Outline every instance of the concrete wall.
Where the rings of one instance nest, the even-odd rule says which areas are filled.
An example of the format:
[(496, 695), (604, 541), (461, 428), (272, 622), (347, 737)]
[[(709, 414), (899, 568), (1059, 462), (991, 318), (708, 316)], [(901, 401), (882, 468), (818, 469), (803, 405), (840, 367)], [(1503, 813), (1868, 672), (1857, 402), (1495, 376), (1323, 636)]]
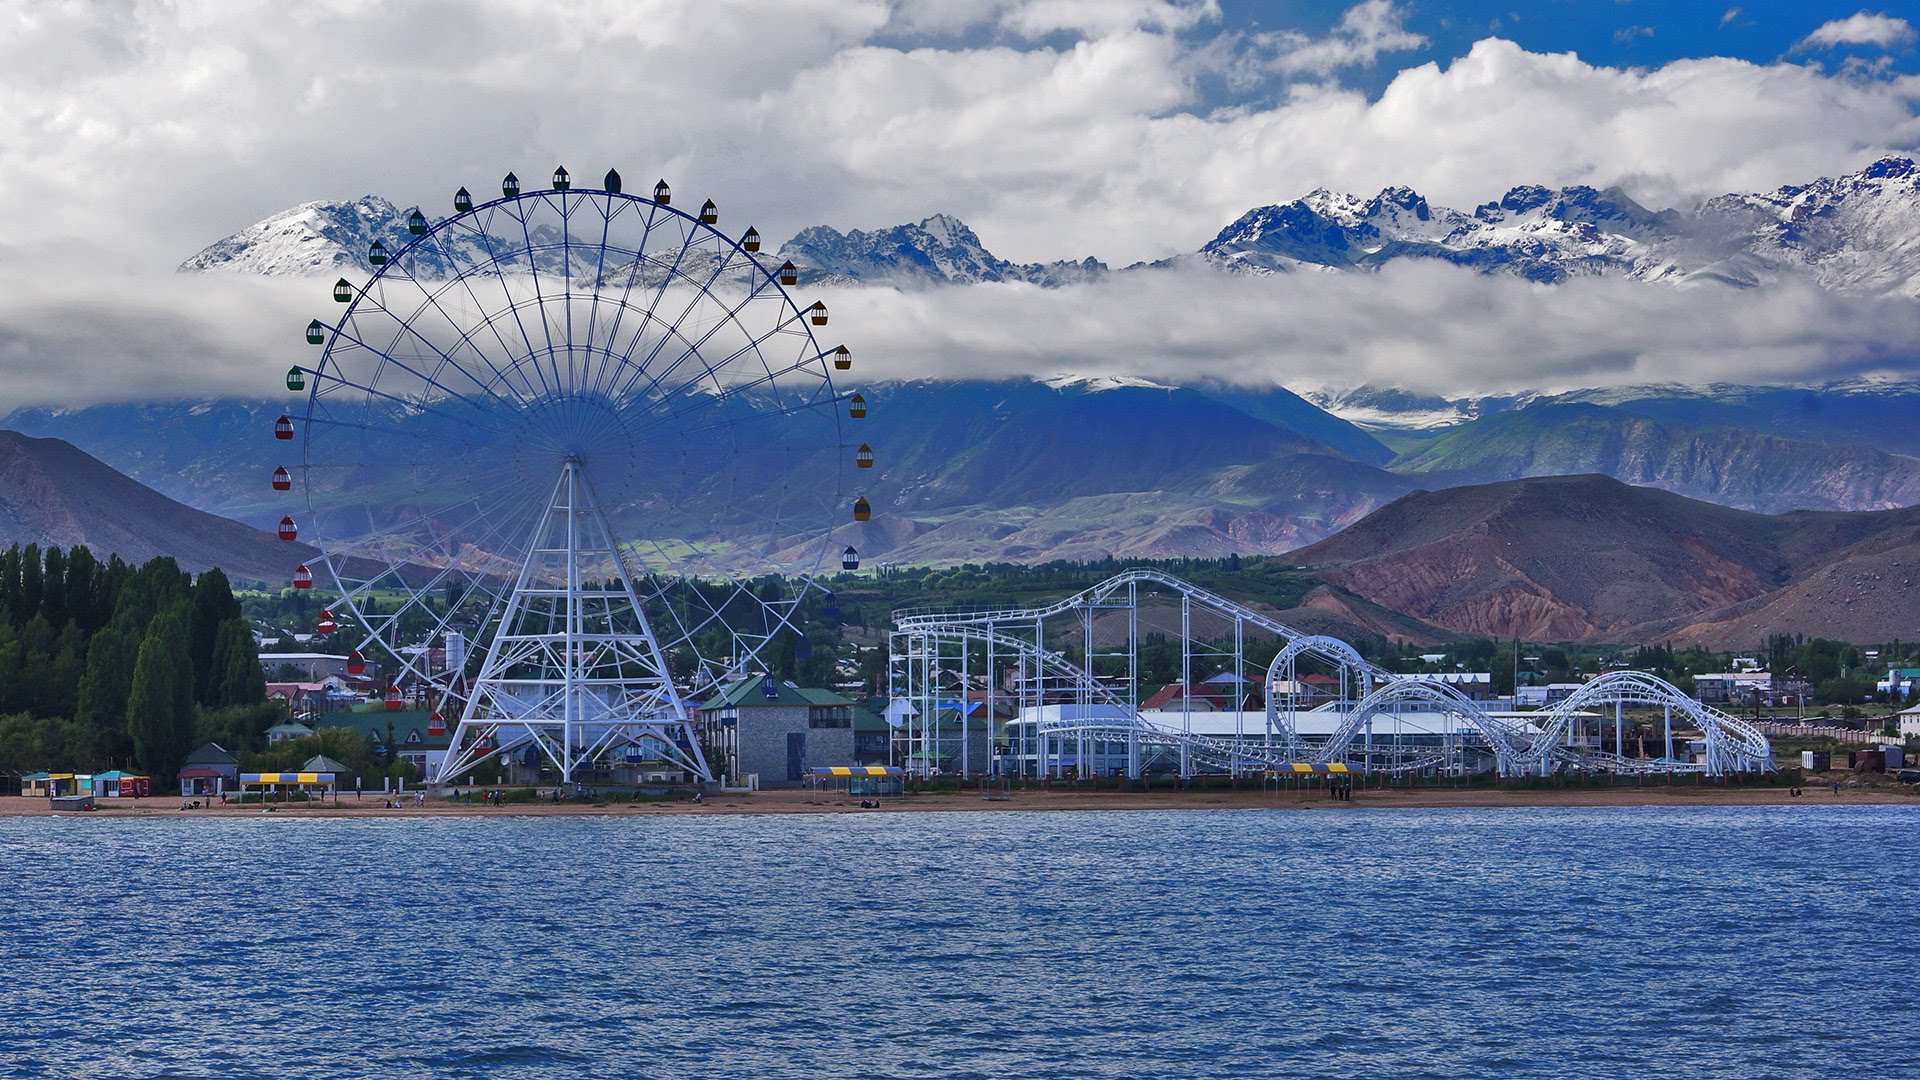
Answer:
[(800, 781), (788, 777), (788, 736), (795, 733), (804, 735), (805, 746), (800, 768), (854, 764), (854, 740), (852, 727), (812, 728), (809, 723), (809, 707), (802, 705), (780, 705), (758, 706), (743, 703), (739, 708), (737, 777), (729, 782), (739, 783), (745, 775), (758, 773), (762, 787), (800, 786)]

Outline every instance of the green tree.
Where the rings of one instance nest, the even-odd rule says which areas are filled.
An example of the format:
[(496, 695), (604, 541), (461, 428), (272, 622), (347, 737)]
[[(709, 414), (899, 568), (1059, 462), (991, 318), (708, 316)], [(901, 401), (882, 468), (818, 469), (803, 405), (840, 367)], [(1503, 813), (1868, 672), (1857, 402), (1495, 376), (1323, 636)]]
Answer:
[(267, 729), (286, 719), (286, 713), (279, 704), (257, 703), (210, 710), (200, 710), (192, 743), (196, 746), (213, 741), (246, 761), (264, 747), (264, 734)]
[(139, 649), (127, 705), (126, 722), (136, 761), (161, 784), (177, 773), (190, 749), (196, 718), (193, 693), (193, 665), (187, 647), (187, 618), (181, 611), (170, 610), (153, 619)]
[(67, 556), (58, 546), (51, 546), (44, 552), (44, 565), (41, 612), (52, 626), (59, 627), (65, 623), (69, 614), (67, 587)]
[(234, 618), (221, 623), (215, 647), (212, 664), (214, 688), (212, 704), (216, 707), (256, 705), (265, 701), (266, 681), (252, 634), (244, 619)]
[(0, 619), (12, 621), (18, 618), (22, 602), (21, 591), (21, 552), (18, 544), (14, 544), (0, 555)]
[(15, 623), (23, 623), (39, 612), (42, 598), (43, 586), (43, 568), (41, 552), (37, 544), (29, 544), (22, 550), (20, 558), (21, 587), (19, 603), (12, 613)]
[(80, 628), (83, 634), (89, 635), (98, 630), (105, 618), (96, 623), (96, 592), (100, 567), (89, 549), (84, 546), (74, 546), (67, 554), (66, 583), (66, 604), (68, 615)]
[(85, 670), (80, 683), (75, 718), (92, 727), (123, 727), (126, 714), (126, 705), (138, 656), (139, 638), (117, 626), (109, 626), (95, 634), (88, 647)]
[(47, 714), (70, 718), (76, 715), (79, 686), (85, 671), (85, 656), (86, 648), (82, 632), (76, 623), (67, 622), (57, 639), (49, 665), (42, 680), (41, 705)]
[(226, 672), (214, 666), (214, 654), (221, 637), (223, 623), (242, 618), (241, 606), (232, 593), (229, 581), (221, 569), (213, 568), (201, 574), (192, 586), (189, 631), (187, 644), (194, 671), (194, 693), (196, 701), (209, 705), (223, 704), (217, 700)]

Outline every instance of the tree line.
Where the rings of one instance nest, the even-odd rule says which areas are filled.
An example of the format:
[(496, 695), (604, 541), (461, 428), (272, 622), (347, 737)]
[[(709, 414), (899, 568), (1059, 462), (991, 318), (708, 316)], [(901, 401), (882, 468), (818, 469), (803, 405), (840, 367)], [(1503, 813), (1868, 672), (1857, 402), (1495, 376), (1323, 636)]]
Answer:
[(265, 716), (265, 680), (251, 630), (223, 572), (214, 568), (194, 578), (169, 557), (158, 557), (134, 568), (115, 555), (101, 562), (84, 545), (68, 549), (17, 544), (0, 554), (0, 772), (127, 769), (152, 775), (157, 787), (171, 786), (187, 755), (202, 741), (218, 741), (237, 751), (257, 735), (250, 730)]

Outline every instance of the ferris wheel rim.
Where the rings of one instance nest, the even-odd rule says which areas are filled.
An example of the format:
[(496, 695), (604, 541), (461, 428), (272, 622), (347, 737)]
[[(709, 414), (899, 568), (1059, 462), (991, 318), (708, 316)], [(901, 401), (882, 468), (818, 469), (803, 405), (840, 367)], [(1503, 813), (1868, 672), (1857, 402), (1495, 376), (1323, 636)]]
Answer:
[[(617, 393), (631, 393), (653, 358), (671, 343), (677, 353), (666, 372), (692, 360), (704, 368), (664, 387), (665, 375), (652, 378), (646, 395), (687, 406), (666, 413), (676, 421), (764, 385), (780, 391), (779, 379), (802, 371), (817, 379), (818, 391), (797, 405), (832, 418), (835, 450), (852, 450), (841, 411), (850, 396), (835, 383), (832, 359), (846, 356), (846, 346), (823, 344), (808, 318), (825, 305), (805, 306), (790, 293), (779, 269), (705, 217), (636, 193), (598, 189), (539, 188), (487, 200), (432, 222), (388, 254), (359, 287), (341, 282), (352, 294), (332, 324), (315, 318), (325, 345), (318, 363), (303, 368), (314, 377), (303, 401), (300, 470), (320, 565), (332, 576), (346, 608), (358, 617), (370, 583), (412, 566), (425, 548), (390, 555), (383, 570), (376, 559), (358, 573), (351, 568), (357, 546), (316, 526), (324, 518), (315, 477), (331, 467), (323, 449), (329, 431), (357, 426), (326, 411), (326, 397), (344, 389), (349, 404), (357, 393), (418, 414), (459, 411), (458, 421), (482, 426), (492, 411), (523, 416), (529, 407), (584, 401), (582, 391), (536, 398), (530, 383), (515, 387), (505, 372), (564, 351), (571, 362), (578, 352), (604, 360), (601, 370), (619, 372), (632, 361), (632, 349), (652, 331), (654, 349)], [(607, 345), (582, 344), (569, 338), (538, 348), (524, 321), (519, 328), (528, 347), (524, 356), (507, 345), (505, 317), (522, 309), (544, 312), (552, 301), (541, 281), (561, 283), (554, 294), (567, 304), (584, 299), (589, 319), (598, 319), (607, 304), (608, 283), (625, 270), (628, 280), (609, 310), (617, 326), (631, 317), (640, 323), (631, 339), (610, 338)], [(395, 342), (360, 335), (354, 316), (373, 308), (395, 321), (395, 334), (406, 334), (430, 307), (452, 323), (438, 299), (461, 288), (486, 318), (467, 328), (454, 346), (437, 351), (444, 366), (431, 371), (414, 370), (395, 357)], [(442, 393), (432, 400), (381, 393), (376, 382), (340, 378), (337, 349), (360, 349), (376, 358), (375, 379), (389, 363)], [(539, 209), (555, 210), (565, 222), (583, 207), (599, 207), (602, 234), (596, 243), (572, 243), (563, 229), (561, 243), (536, 244), (529, 220)], [(520, 247), (489, 248), (486, 262), (467, 266), (453, 255), (452, 242), (464, 232), (489, 237), (494, 215), (503, 213), (521, 226)], [(480, 277), (508, 278), (502, 261), (519, 256), (534, 293), (491, 310), (474, 289)], [(492, 542), (527, 505), (527, 497), (504, 495), (474, 514), (497, 522), (478, 539)], [(501, 366), (479, 371), (457, 358), (477, 335), (493, 334), (502, 347)], [(699, 348), (725, 321), (735, 323), (746, 344), (714, 365)], [(748, 379), (693, 399), (692, 390), (744, 355), (759, 361), (757, 373), (746, 363)], [(702, 299), (714, 300), (725, 315), (700, 339), (685, 333), (679, 321)], [(781, 314), (775, 328), (757, 333), (739, 322), (750, 303), (775, 298)], [(696, 548), (681, 563), (715, 572), (715, 580), (744, 593), (751, 584)], [(648, 221), (631, 250), (610, 243), (606, 233), (623, 213)], [(790, 353), (791, 363), (769, 363), (761, 345), (778, 334), (796, 334), (805, 345)], [(466, 573), (449, 564), (434, 570), (401, 602), (409, 603)], [(738, 302), (719, 302), (714, 285), (729, 272), (745, 273), (751, 285)], [(659, 268), (645, 259), (651, 250), (673, 256), (657, 283), (644, 284), (638, 295), (652, 297), (645, 306), (632, 300), (644, 270)], [(591, 282), (581, 291), (572, 270), (572, 250), (598, 249)], [(827, 568), (836, 540), (817, 545), (812, 566), (796, 567), (805, 588)], [(663, 596), (675, 571), (653, 567), (633, 576), (648, 581), (649, 597)], [(403, 304), (389, 309), (383, 289), (403, 282), (420, 293), (409, 312)], [(689, 252), (710, 247), (719, 253), (706, 276), (682, 267)], [(692, 298), (677, 319), (660, 301), (674, 287), (690, 289)], [(500, 593), (467, 574), (461, 599), (491, 592), (497, 610)], [(446, 269), (438, 278), (418, 273), (421, 255), (435, 253)], [(620, 537), (626, 545), (652, 544), (663, 555), (667, 541), (659, 536)], [(558, 273), (541, 264), (539, 256), (557, 247), (563, 256)], [(378, 424), (358, 424), (362, 437), (423, 438), (377, 431)], [(710, 615), (690, 629), (680, 625), (674, 640), (686, 641), (714, 620)], [(738, 427), (740, 419), (722, 417), (693, 432)], [(839, 480), (846, 480), (848, 453), (834, 454)], [(830, 518), (819, 522), (821, 534), (830, 535), (839, 523)], [(616, 357), (610, 345), (628, 339), (629, 352)], [(481, 479), (494, 479), (511, 471), (503, 464)], [(766, 448), (749, 446), (730, 453), (768, 453)], [(669, 236), (667, 244), (651, 245), (657, 234)], [(611, 256), (628, 257), (608, 268)]]

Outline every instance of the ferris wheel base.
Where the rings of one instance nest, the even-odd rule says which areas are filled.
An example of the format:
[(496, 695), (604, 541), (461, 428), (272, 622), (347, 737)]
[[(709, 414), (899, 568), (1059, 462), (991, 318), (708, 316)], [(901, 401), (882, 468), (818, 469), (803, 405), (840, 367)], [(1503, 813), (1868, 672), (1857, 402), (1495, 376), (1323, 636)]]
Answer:
[(574, 781), (580, 771), (616, 760), (620, 766), (662, 761), (709, 785), (713, 780), (685, 702), (674, 686), (665, 657), (580, 462), (569, 458), (534, 528), (532, 540), (477, 677), (465, 692), (461, 718), (433, 783), (442, 787), (492, 761), (535, 749), (564, 783)]

